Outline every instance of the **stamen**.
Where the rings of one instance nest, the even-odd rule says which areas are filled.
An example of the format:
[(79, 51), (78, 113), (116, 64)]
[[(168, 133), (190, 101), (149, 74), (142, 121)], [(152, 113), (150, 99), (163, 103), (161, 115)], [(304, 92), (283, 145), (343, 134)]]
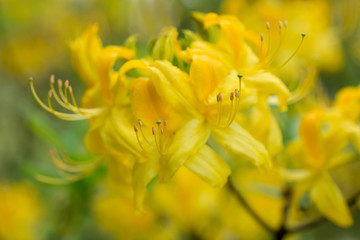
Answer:
[(48, 93), (48, 103), (49, 107), (52, 111), (52, 112), (55, 116), (55, 113), (51, 103), (52, 92), (51, 88)]
[(161, 120), (157, 120), (159, 121), (156, 121), (156, 123), (158, 127), (158, 133), (159, 149), (160, 151), (158, 152), (162, 153), (162, 138), (163, 130), (161, 126), (162, 121)]
[(145, 153), (146, 151), (142, 145), (138, 135), (138, 128), (135, 124), (134, 127), (134, 129), (138, 143), (141, 148)]
[(236, 88), (234, 92), (235, 98), (235, 108), (233, 112), (233, 102), (232, 100), (231, 109), (231, 113), (228, 122), (226, 126), (226, 128), (229, 127), (234, 120), (239, 109), (240, 99), (241, 84), (241, 80), (243, 76), (244, 75), (240, 74), (238, 75), (239, 81), (239, 90), (237, 89)]
[(160, 154), (161, 152), (161, 150), (157, 141), (156, 132), (154, 127), (152, 127), (152, 134), (153, 134), (156, 146), (157, 149)]
[(75, 106), (79, 113), (81, 113), (81, 111), (77, 104), (73, 93), (71, 85), (70, 87), (69, 85), (68, 90), (69, 90), (73, 105)]
[(266, 26), (268, 34), (268, 42), (267, 51), (267, 55), (269, 55), (270, 51), (270, 34), (271, 36), (270, 31), (270, 23), (268, 22), (266, 22)]
[(141, 120), (139, 119), (138, 118), (138, 122), (140, 129), (141, 134), (143, 138), (146, 142), (146, 143), (150, 144), (150, 143), (147, 138), (146, 138), (142, 129), (143, 124)]
[(220, 92), (217, 96), (218, 112), (218, 125), (220, 124), (221, 120), (222, 111), (221, 106), (222, 99), (222, 95)]
[(234, 97), (234, 92), (231, 92), (230, 95), (230, 101), (233, 101)]
[(287, 20), (284, 20), (284, 25), (286, 30), (288, 28), (288, 24)]
[(307, 34), (303, 33), (301, 35), (302, 37), (300, 42), (298, 46), (292, 55), (279, 67), (277, 68), (280, 69), (286, 65), (296, 54), (299, 50), (301, 46), (306, 35)]
[[(75, 113), (63, 113), (54, 110), (53, 106), (52, 108), (51, 99), (53, 95), (55, 97), (57, 101), (62, 102), (56, 93), (56, 92), (53, 86), (55, 81), (53, 76), (51, 76), (50, 82), (51, 88), (48, 94), (48, 106), (41, 101), (36, 92), (34, 87), (33, 78), (29, 78), (29, 80), (31, 91), (35, 99), (41, 107), (45, 109), (47, 111), (55, 115), (59, 118), (64, 120), (68, 120), (72, 121), (88, 119), (89, 118), (100, 113), (103, 109), (87, 109), (88, 113), (84, 115), (85, 114), (79, 114), (75, 111), (72, 111)], [(58, 81), (59, 86), (63, 86), (61, 81), (62, 80)], [(63, 106), (64, 104), (59, 103)]]
[(263, 50), (264, 35), (262, 32), (260, 35), (260, 39), (261, 41), (259, 55), (260, 61), (262, 61), (264, 57)]

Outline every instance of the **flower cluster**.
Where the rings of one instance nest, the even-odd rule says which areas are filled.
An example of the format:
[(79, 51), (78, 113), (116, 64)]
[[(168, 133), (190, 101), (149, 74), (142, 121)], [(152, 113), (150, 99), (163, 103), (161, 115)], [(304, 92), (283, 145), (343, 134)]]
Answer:
[[(320, 105), (303, 114), (299, 129), (299, 139), (284, 147), (283, 133), (279, 123), (279, 113), (287, 110), (289, 105), (301, 100), (312, 88), (316, 75), (312, 70), (305, 79), (297, 84), (297, 88), (291, 90), (276, 74), (296, 53), (304, 40), (305, 34), (299, 34), (299, 42), (294, 45), (294, 52), (278, 64), (273, 64), (280, 46), (271, 49), (267, 37), (262, 34), (257, 39), (235, 16), (194, 13), (193, 18), (199, 26), (199, 34), (185, 29), (180, 35), (175, 27), (164, 28), (158, 37), (149, 44), (149, 55), (142, 58), (136, 50), (136, 36), (129, 37), (123, 46), (104, 46), (99, 38), (97, 25), (90, 26), (82, 35), (70, 44), (72, 64), (85, 86), (80, 105), (77, 103), (70, 82), (51, 78), (47, 105), (41, 101), (34, 90), (33, 79), (30, 80), (31, 88), (36, 99), (44, 109), (64, 120), (87, 120), (90, 128), (84, 140), (87, 149), (109, 163), (109, 174), (115, 176), (118, 184), (133, 189), (136, 210), (141, 213), (145, 211), (143, 207), (148, 185), (155, 180), (165, 184), (182, 168), (186, 168), (214, 188), (220, 188), (226, 184), (231, 173), (239, 173), (242, 163), (246, 161), (257, 167), (256, 174), (272, 174), (281, 179), (282, 197), (287, 198), (290, 187), (292, 192), (290, 213), (297, 217), (305, 198), (309, 198), (322, 215), (342, 226), (350, 226), (352, 221), (345, 198), (329, 174), (330, 169), (353, 160), (355, 152), (360, 152), (360, 128), (358, 124), (360, 112), (360, 95), (359, 88), (344, 89), (339, 93), (333, 106), (326, 108)], [(98, 162), (83, 166), (69, 166), (67, 162), (55, 159), (59, 167), (68, 172), (69, 179), (77, 179), (94, 168)], [(289, 22), (279, 22), (279, 35), (285, 35)], [(61, 112), (53, 108), (54, 101), (69, 112)], [(230, 189), (237, 189), (232, 184)]]

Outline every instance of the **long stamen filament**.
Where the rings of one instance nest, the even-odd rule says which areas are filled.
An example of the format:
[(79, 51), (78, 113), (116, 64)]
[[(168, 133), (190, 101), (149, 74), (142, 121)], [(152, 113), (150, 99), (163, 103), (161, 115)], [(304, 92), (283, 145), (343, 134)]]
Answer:
[(161, 149), (160, 149), (156, 135), (156, 131), (154, 127), (152, 127), (152, 134), (153, 134), (156, 146), (157, 149), (159, 153), (161, 153)]
[(72, 89), (72, 88), (70, 85), (68, 88), (72, 101), (73, 104), (78, 111), (80, 114), (81, 112), (81, 111), (79, 107), (76, 102)]
[(218, 124), (219, 126), (221, 122), (222, 110), (221, 105), (222, 99), (222, 95), (220, 92), (217, 96), (218, 113)]
[(270, 35), (271, 35), (270, 32), (270, 23), (268, 22), (266, 22), (267, 34), (268, 32), (267, 36), (268, 34), (268, 42), (267, 51), (267, 55), (269, 55), (270, 51), (270, 41), (271, 43), (270, 38), (271, 38)]
[(163, 148), (162, 143), (162, 138), (163, 130), (161, 126), (161, 122), (163, 121), (159, 120), (156, 122), (156, 123), (158, 127), (158, 133), (159, 149), (160, 151), (158, 152), (162, 153)]
[(260, 61), (262, 61), (264, 57), (263, 50), (264, 35), (262, 32), (260, 36), (261, 43), (260, 44), (260, 48), (259, 55)]
[(140, 139), (138, 135), (138, 128), (135, 124), (134, 126), (134, 129), (138, 143), (141, 149), (145, 152), (147, 152), (143, 146), (142, 145)]
[[(65, 113), (59, 112), (54, 110), (51, 103), (51, 97), (53, 96), (56, 98), (55, 92), (52, 88), (49, 92), (48, 99), (48, 106), (41, 101), (36, 92), (34, 87), (33, 78), (29, 78), (29, 82), (31, 91), (35, 99), (42, 108), (51, 113), (55, 115), (60, 119), (72, 121), (81, 120), (87, 119), (95, 115), (99, 114), (102, 110), (103, 109), (89, 109), (94, 111), (85, 115), (83, 114), (79, 114), (74, 111), (74, 113)], [(53, 81), (50, 83), (53, 84)]]
[(143, 124), (141, 120), (139, 119), (138, 118), (138, 122), (141, 134), (143, 138), (146, 142), (146, 143), (150, 145), (150, 142), (149, 141), (145, 136), (142, 128)]
[(303, 33), (301, 35), (302, 37), (300, 42), (298, 46), (294, 52), (282, 65), (277, 68), (280, 69), (286, 65), (297, 53), (301, 47), (302, 44), (306, 35), (307, 34)]

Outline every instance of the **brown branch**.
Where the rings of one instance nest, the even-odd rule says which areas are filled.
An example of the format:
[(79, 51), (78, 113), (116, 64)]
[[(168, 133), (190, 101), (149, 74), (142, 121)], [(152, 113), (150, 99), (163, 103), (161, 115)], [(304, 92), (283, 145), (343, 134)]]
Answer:
[(269, 232), (273, 234), (277, 231), (273, 229), (253, 210), (244, 197), (241, 193), (235, 186), (232, 182), (230, 178), (229, 177), (227, 184), (232, 193), (234, 194), (239, 201), (252, 217), (265, 229)]
[[(315, 227), (322, 223), (329, 220), (322, 216), (312, 221), (298, 225), (298, 226), (288, 229), (288, 233), (294, 233), (298, 232)], [(347, 201), (350, 208), (356, 205), (356, 203), (359, 196), (360, 198), (360, 191), (355, 194)]]

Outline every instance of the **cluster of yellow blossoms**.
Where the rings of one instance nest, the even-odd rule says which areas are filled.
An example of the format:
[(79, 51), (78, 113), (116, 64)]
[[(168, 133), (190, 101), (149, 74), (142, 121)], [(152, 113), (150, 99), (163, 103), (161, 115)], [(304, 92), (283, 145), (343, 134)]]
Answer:
[[(285, 195), (290, 185), (293, 194), (290, 212), (299, 210), (305, 198), (309, 198), (321, 214), (341, 226), (349, 226), (352, 222), (347, 202), (329, 173), (330, 169), (353, 160), (355, 152), (360, 152), (360, 128), (358, 124), (360, 112), (360, 88), (348, 88), (339, 93), (333, 106), (328, 108), (318, 107), (304, 114), (300, 123), (299, 140), (284, 148), (282, 133), (277, 114), (287, 110), (288, 106), (302, 98), (310, 91), (315, 78), (313, 74), (309, 76), (292, 91), (275, 74), (300, 49), (295, 46), (293, 52), (276, 67), (274, 62), (278, 49), (267, 44), (266, 34), (255, 39), (237, 18), (229, 15), (206, 14), (194, 13), (194, 19), (199, 25), (199, 34), (186, 30), (179, 34), (175, 27), (165, 28), (155, 40), (149, 44), (150, 55), (142, 58), (136, 51), (135, 37), (130, 37), (123, 46), (103, 46), (99, 37), (97, 25), (91, 26), (70, 45), (73, 65), (86, 89), (78, 106), (69, 81), (51, 79), (51, 87), (46, 105), (41, 101), (35, 92), (32, 78), (30, 82), (33, 94), (42, 107), (61, 119), (70, 120), (87, 120), (91, 127), (84, 140), (87, 149), (109, 163), (109, 174), (115, 176), (117, 184), (131, 188), (135, 201), (135, 207), (138, 212), (144, 212), (144, 202), (148, 185), (155, 180), (165, 184), (182, 168), (188, 169), (214, 188), (220, 188), (226, 184), (231, 173), (237, 174), (244, 160), (259, 168), (255, 174), (274, 175), (281, 180), (279, 184)], [(77, 179), (93, 169), (98, 163), (72, 166), (56, 161), (59, 167), (68, 172), (71, 179)], [(288, 21), (279, 23), (280, 34), (286, 35)], [(70, 111), (66, 113), (54, 110), (54, 102)], [(299, 34), (299, 48), (306, 34)], [(348, 146), (350, 141), (355, 145), (355, 150)]]

